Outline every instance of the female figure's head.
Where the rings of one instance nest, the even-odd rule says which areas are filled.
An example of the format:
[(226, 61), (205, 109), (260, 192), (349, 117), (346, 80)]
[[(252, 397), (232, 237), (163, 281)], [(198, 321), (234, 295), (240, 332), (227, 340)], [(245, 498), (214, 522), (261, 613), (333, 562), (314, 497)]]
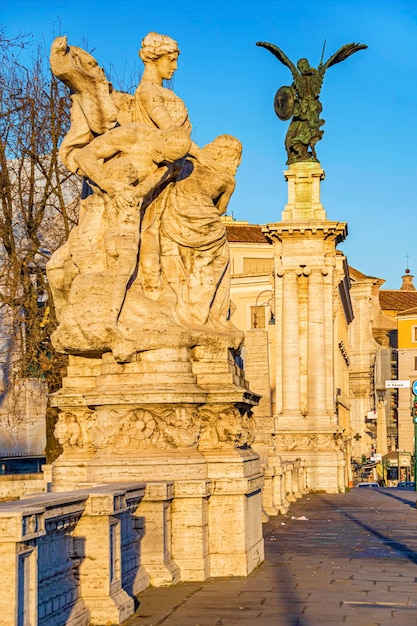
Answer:
[(177, 60), (180, 53), (177, 42), (168, 36), (152, 32), (145, 36), (142, 42), (139, 55), (145, 66), (145, 73), (152, 73), (153, 78), (158, 80), (162, 85), (162, 80), (167, 80), (171, 79), (177, 67)]

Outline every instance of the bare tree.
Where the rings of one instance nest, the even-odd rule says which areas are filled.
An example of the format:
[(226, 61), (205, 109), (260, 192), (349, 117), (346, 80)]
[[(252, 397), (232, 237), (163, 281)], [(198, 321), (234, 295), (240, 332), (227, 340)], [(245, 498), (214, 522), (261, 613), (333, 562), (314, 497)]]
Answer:
[[(28, 67), (18, 63), (18, 49), (26, 45), (24, 38), (7, 39), (4, 30), (0, 30), (0, 305), (0, 323), (7, 333), (3, 346), (4, 393), (8, 398), (11, 420), (24, 420), (28, 402), (22, 399), (28, 393), (50, 393), (59, 389), (67, 358), (51, 349), (50, 336), (56, 325), (52, 299), (48, 295), (45, 266), (50, 254), (65, 241), (77, 218), (80, 180), (66, 170), (58, 158), (58, 148), (69, 127), (69, 95), (66, 88), (53, 77), (49, 69), (47, 55), (39, 48)], [(47, 455), (51, 461), (59, 453), (52, 435), (56, 418), (55, 411), (47, 407)]]

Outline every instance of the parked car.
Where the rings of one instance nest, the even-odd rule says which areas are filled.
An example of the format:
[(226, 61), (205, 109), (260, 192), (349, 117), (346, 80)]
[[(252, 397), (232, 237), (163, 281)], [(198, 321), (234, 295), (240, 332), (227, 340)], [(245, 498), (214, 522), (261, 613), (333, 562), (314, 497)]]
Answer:
[(359, 488), (379, 488), (379, 484), (376, 482), (362, 482), (364, 483), (360, 483), (356, 486)]
[(398, 489), (415, 490), (415, 482), (413, 481), (400, 481), (397, 486)]

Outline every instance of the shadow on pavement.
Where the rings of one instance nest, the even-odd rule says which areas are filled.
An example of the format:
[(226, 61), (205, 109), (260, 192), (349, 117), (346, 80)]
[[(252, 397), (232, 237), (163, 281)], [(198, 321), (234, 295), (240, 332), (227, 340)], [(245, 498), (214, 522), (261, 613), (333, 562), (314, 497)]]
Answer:
[[(282, 606), (285, 610), (286, 619), (285, 626), (316, 626), (307, 618), (302, 616), (305, 606), (304, 602), (297, 591), (295, 584), (295, 577), (291, 573), (288, 567), (287, 558), (284, 542), (286, 537), (279, 535), (279, 527), (272, 527), (264, 532), (265, 550), (265, 561), (260, 568), (266, 568), (270, 563), (279, 564), (281, 560), (279, 555), (282, 555), (282, 562), (279, 568), (279, 574), (274, 578), (277, 585), (278, 591), (282, 596)], [(279, 618), (276, 623), (280, 624)]]
[[(394, 492), (387, 489), (381, 488), (377, 493), (397, 500), (403, 503), (408, 505), (412, 508), (416, 508), (416, 502), (400, 496), (396, 494), (399, 492)], [(410, 493), (414, 493), (416, 492), (412, 492)]]
[[(375, 537), (388, 549), (397, 553), (391, 555), (392, 557), (396, 556), (402, 558), (404, 558), (417, 565), (417, 552), (409, 547), (405, 544), (390, 537), (378, 531), (377, 529), (362, 521), (346, 510), (344, 510), (343, 515), (357, 525), (371, 534)], [(408, 505), (415, 507), (416, 505), (414, 501), (410, 503), (410, 500), (402, 498), (393, 494), (390, 494), (381, 490), (378, 493), (398, 500)]]

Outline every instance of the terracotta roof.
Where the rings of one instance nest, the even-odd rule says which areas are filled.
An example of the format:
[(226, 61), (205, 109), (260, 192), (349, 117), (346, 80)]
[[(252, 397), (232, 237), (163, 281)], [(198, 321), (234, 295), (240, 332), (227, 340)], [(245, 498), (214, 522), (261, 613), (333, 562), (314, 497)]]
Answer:
[(259, 243), (268, 243), (259, 225), (252, 225), (246, 224), (244, 225), (228, 224), (226, 226), (227, 234), (227, 238), (229, 242), (236, 242)]
[(368, 279), (382, 281), (384, 280), (379, 278), (366, 275), (351, 266), (349, 266), (349, 273), (351, 280), (356, 281), (360, 281), (366, 279)]
[(383, 310), (400, 311), (405, 311), (417, 307), (417, 291), (388, 290), (380, 290), (379, 297), (380, 305)]

